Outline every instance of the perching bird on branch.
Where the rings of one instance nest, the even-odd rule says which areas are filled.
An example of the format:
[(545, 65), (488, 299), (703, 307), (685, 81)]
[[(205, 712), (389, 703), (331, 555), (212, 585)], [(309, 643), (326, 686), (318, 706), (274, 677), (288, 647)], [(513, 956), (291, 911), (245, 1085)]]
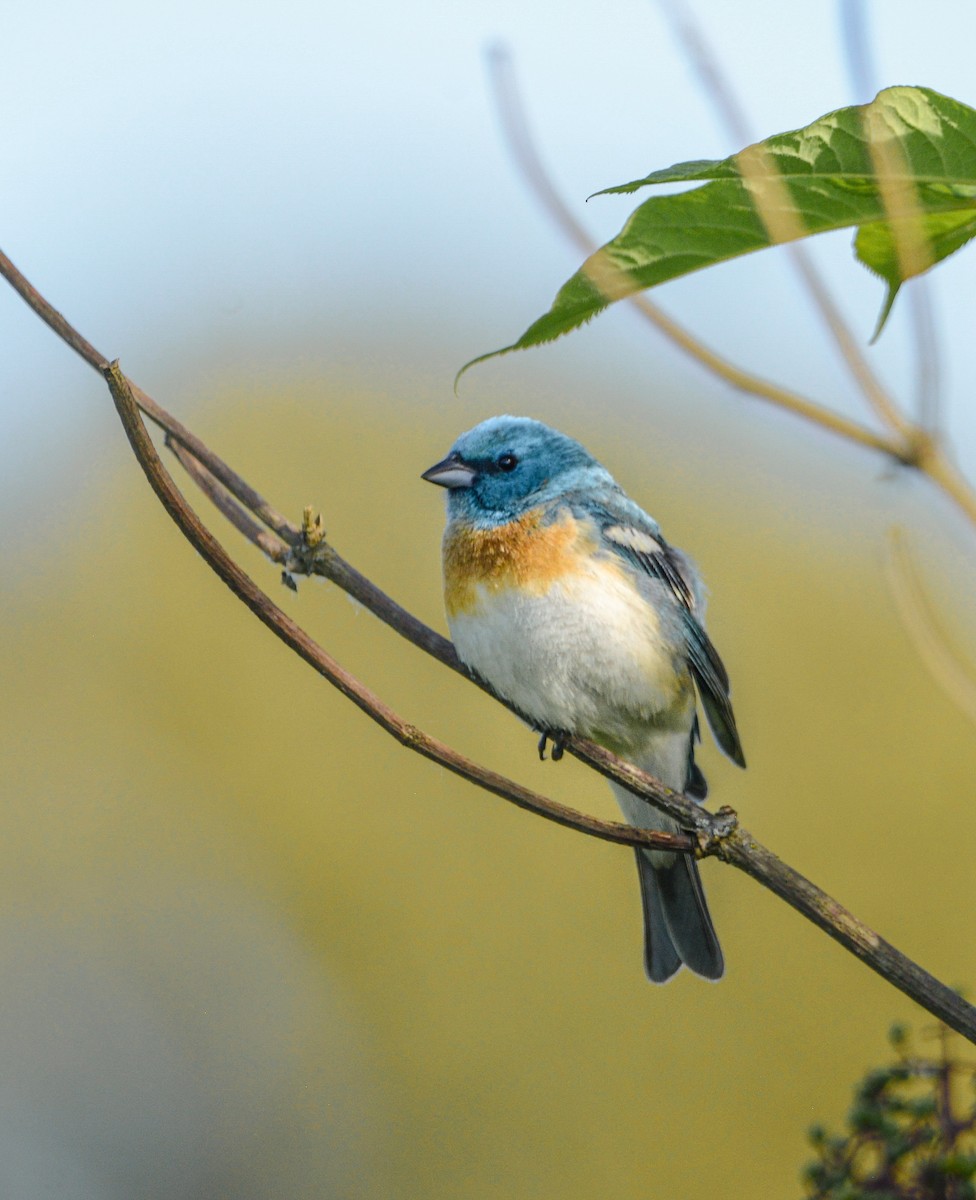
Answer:
[[(503, 416), (487, 420), (458, 438), (447, 457), (424, 473), (423, 478), (447, 489), (448, 522), (443, 543), (445, 601), (450, 632), (460, 659), (525, 716), (553, 745), (558, 758), (561, 737), (571, 733), (596, 741), (677, 790), (703, 800), (708, 786), (693, 757), (698, 728), (696, 693), (718, 745), (737, 765), (746, 765), (729, 697), (728, 675), (703, 626), (703, 589), (690, 558), (666, 542), (656, 522), (638, 507), (580, 443), (530, 418)], [(718, 980), (724, 972), (723, 956), (708, 910), (695, 860), (690, 855), (636, 849), (645, 923), (645, 969), (652, 982), (666, 982), (684, 965), (702, 977)], [(617, 783), (610, 783), (626, 819), (639, 827), (675, 832), (678, 824)]]

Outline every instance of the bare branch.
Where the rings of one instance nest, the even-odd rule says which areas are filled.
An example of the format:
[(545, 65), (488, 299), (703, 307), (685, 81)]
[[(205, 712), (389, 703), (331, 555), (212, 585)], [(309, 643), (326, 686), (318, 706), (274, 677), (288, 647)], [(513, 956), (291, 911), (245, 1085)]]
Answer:
[(720, 60), (711, 47), (700, 24), (695, 20), (687, 0), (658, 0), (658, 6), (662, 11), (705, 93), (711, 100), (713, 108), (723, 122), (733, 142), (745, 147), (754, 140), (745, 111)]
[(906, 298), (910, 304), (911, 320), (915, 343), (915, 410), (917, 414), (917, 423), (934, 437), (938, 437), (940, 424), (942, 359), (940, 344), (933, 308), (931, 281), (926, 277), (910, 281)]
[(976, 1009), (955, 992), (929, 974), (823, 892), (753, 839), (741, 826), (718, 845), (715, 854), (750, 875), (801, 913), (885, 979), (972, 1042), (976, 1043)]
[[(140, 388), (132, 387), (137, 404), (150, 418), (172, 438), (188, 448), (200, 463), (205, 464), (214, 476), (240, 501), (286, 542), (292, 542), (298, 535), (298, 529), (277, 512), (253, 489), (202, 442)], [(41, 319), (72, 349), (89, 365), (102, 373), (108, 362), (30, 283), (4, 253), (0, 250), (0, 273)]]
[(196, 484), (219, 510), (243, 536), (259, 548), (274, 562), (283, 562), (289, 551), (289, 545), (268, 532), (248, 515), (213, 474), (182, 444), (167, 433), (165, 443)]

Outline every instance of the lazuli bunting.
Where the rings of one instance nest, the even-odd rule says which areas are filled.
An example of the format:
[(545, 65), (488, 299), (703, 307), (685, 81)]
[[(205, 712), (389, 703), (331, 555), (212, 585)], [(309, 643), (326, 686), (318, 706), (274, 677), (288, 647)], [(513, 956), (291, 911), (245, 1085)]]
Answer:
[[(447, 457), (424, 473), (423, 478), (446, 488), (448, 520), (443, 543), (445, 603), (451, 636), (460, 659), (520, 712), (544, 737), (574, 734), (594, 740), (676, 789), (703, 801), (708, 787), (693, 758), (698, 729), (696, 693), (719, 746), (737, 765), (746, 765), (730, 703), (728, 675), (703, 626), (704, 595), (700, 579), (689, 557), (665, 541), (656, 522), (636, 505), (581, 444), (535, 420), (501, 415), (459, 436)], [(722, 977), (725, 961), (707, 907), (695, 859), (687, 855), (636, 849), (645, 924), (645, 969), (650, 980), (664, 983), (684, 965), (709, 980)], [(676, 832), (677, 824), (620, 785), (610, 783), (627, 821), (640, 827)]]

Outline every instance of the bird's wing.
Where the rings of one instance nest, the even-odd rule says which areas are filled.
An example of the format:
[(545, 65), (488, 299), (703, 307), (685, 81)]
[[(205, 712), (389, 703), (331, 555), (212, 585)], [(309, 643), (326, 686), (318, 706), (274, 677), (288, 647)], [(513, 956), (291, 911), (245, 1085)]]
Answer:
[(668, 545), (654, 522), (622, 495), (618, 504), (609, 504), (589, 511), (600, 527), (604, 546), (624, 560), (642, 576), (665, 584), (676, 602), (685, 638), (689, 662), (709, 725), (720, 747), (738, 766), (746, 765), (731, 703), (729, 678), (720, 657), (696, 613), (700, 602), (690, 564), (681, 553)]

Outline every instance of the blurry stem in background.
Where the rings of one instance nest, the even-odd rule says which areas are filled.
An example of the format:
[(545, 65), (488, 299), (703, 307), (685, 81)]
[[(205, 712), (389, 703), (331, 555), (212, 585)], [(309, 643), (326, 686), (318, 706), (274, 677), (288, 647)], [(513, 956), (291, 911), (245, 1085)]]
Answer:
[(889, 531), (886, 563), (890, 585), (903, 624), (929, 672), (946, 694), (972, 721), (976, 722), (976, 679), (965, 669), (959, 656), (950, 649), (949, 640), (938, 625), (923, 587), (921, 574), (912, 561), (907, 537), (901, 529), (894, 527)]
[[(784, 237), (773, 240), (792, 241), (785, 249), (850, 371), (876, 416), (896, 434), (905, 438), (910, 432), (910, 427), (901, 415), (867, 362), (822, 277), (813, 264), (804, 246), (795, 240)], [(733, 141), (755, 153), (761, 147), (748, 145), (754, 141), (743, 110), (718, 57), (712, 50), (702, 29), (694, 19), (687, 0), (657, 0), (703, 88)], [(762, 192), (754, 188), (753, 199), (761, 219), (770, 227), (761, 199)], [(775, 174), (768, 171), (761, 172), (767, 183)], [(776, 212), (779, 206), (769, 202), (770, 213)], [(789, 210), (789, 200), (786, 194), (785, 212)]]
[[(915, 279), (908, 295), (912, 330), (915, 343), (915, 407), (917, 423), (930, 431), (937, 429), (940, 403), (940, 354), (928, 279)], [(841, 39), (852, 89), (857, 103), (868, 103), (878, 90), (877, 75), (873, 61), (866, 0), (839, 0)]]
[[(949, 459), (938, 439), (925, 427), (904, 418), (875, 379), (842, 320), (827, 320), (872, 407), (890, 430), (880, 434), (794, 392), (748, 372), (716, 354), (641, 294), (627, 298), (645, 318), (684, 352), (734, 388), (760, 398), (850, 442), (880, 451), (903, 465), (918, 470), (946, 495), (976, 529), (976, 494)], [(594, 242), (571, 214), (543, 166), (526, 121), (508, 51), (497, 43), (488, 54), (489, 75), (504, 136), (514, 161), (550, 219), (583, 254), (589, 255), (596, 249)], [(819, 305), (831, 305), (818, 279), (805, 275), (806, 285), (815, 291)]]
[[(466, 675), (448, 641), (407, 613), (336, 555), (326, 541), (320, 522), (307, 513), (302, 531), (284, 521), (238, 476), (197, 439), (127, 380), (116, 364), (110, 364), (63, 319), (0, 252), (0, 273), (60, 336), (105, 377), (132, 448), (160, 502), (207, 564), (269, 629), (370, 718), (403, 745), (514, 804), (589, 835), (625, 844), (654, 846), (723, 859), (755, 878), (916, 1002), (976, 1044), (976, 1009), (893, 947), (826, 894), (785, 864), (738, 825), (735, 814), (726, 808), (713, 815), (597, 745), (574, 737), (565, 746), (573, 755), (675, 818), (687, 833), (668, 835), (594, 818), (539, 795), (475, 763), (405, 721), (326, 653), (232, 561), (185, 501), (160, 460), (138, 410), (150, 413), (182, 449), (181, 460), (190, 460), (191, 474), (238, 528), (290, 571), (318, 572), (344, 586), (392, 628), (448, 666)], [(289, 536), (269, 540), (232, 497), (251, 509), (260, 520)]]
[(841, 29), (841, 41), (844, 49), (848, 74), (855, 96), (855, 103), (867, 103), (877, 91), (876, 74), (872, 57), (872, 48), (864, 0), (839, 0), (839, 14)]

